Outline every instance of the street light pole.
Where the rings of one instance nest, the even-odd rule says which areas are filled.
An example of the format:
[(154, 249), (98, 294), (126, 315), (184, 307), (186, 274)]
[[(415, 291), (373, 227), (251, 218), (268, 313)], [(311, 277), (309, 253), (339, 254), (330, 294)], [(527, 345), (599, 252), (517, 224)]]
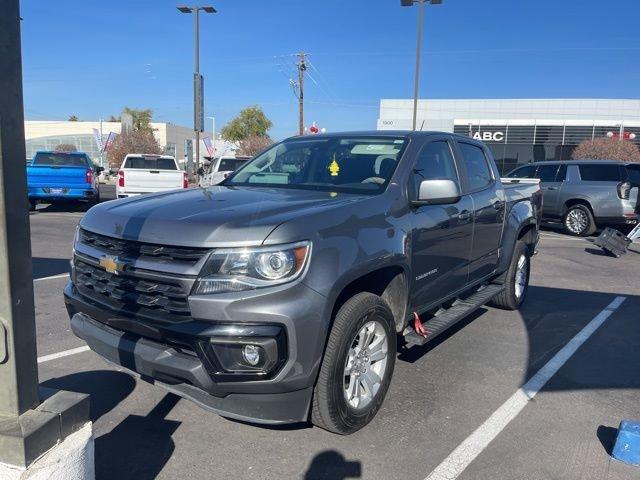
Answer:
[(414, 132), (417, 126), (417, 113), (419, 89), (420, 64), (422, 40), (424, 23), (424, 0), (417, 0), (419, 5), (418, 23), (417, 30), (417, 39), (416, 52), (414, 92), (413, 110), (412, 129)]
[[(199, 170), (200, 154), (200, 133), (204, 131), (203, 118), (203, 80), (199, 70), (200, 21), (199, 16), (201, 11), (208, 13), (218, 13), (213, 6), (178, 6), (177, 8), (181, 13), (194, 14), (194, 102), (194, 121), (195, 143), (195, 171)], [(189, 172), (189, 176), (193, 176), (193, 172)]]
[(195, 166), (194, 171), (198, 172), (199, 168), (200, 154), (200, 128), (198, 125), (199, 108), (198, 101), (198, 82), (200, 74), (199, 69), (199, 55), (200, 57), (199, 48), (200, 40), (199, 33), (200, 31), (199, 16), (200, 9), (195, 7), (194, 12), (195, 46), (194, 53), (195, 61), (194, 67), (195, 71), (194, 108), (195, 151)]
[(419, 88), (420, 66), (423, 31), (424, 27), (424, 11), (425, 3), (428, 2), (433, 5), (441, 4), (443, 0), (401, 0), (401, 6), (411, 6), (416, 3), (418, 3), (419, 10), (418, 14), (417, 35), (416, 56), (414, 82), (413, 114), (412, 119), (412, 130), (415, 131), (417, 126), (417, 115)]

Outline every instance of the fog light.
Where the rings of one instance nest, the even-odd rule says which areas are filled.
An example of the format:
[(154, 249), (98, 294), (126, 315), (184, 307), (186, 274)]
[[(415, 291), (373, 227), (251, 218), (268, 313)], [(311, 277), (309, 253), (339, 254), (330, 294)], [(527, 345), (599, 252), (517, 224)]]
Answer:
[(242, 350), (242, 354), (243, 358), (248, 365), (255, 366), (260, 362), (260, 352), (261, 348), (255, 345), (245, 345)]

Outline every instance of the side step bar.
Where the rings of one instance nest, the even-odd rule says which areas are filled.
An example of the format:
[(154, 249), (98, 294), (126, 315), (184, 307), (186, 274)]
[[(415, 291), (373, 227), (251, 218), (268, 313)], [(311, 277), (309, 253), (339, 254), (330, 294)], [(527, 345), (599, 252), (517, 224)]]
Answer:
[(449, 309), (441, 309), (430, 319), (422, 323), (423, 328), (427, 333), (426, 337), (421, 336), (414, 330), (412, 326), (408, 326), (403, 333), (406, 342), (409, 346), (418, 345), (423, 345), (482, 306), (488, 302), (495, 296), (504, 290), (504, 285), (490, 284), (464, 299), (458, 299)]

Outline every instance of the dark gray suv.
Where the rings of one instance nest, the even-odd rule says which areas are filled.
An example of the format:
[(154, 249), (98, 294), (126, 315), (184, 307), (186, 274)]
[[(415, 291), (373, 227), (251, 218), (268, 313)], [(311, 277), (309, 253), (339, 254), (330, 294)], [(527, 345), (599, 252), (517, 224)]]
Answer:
[(519, 167), (508, 174), (507, 178), (540, 178), (543, 195), (543, 219), (549, 221), (561, 221), (567, 232), (573, 235), (586, 236), (593, 234), (598, 226), (605, 225), (636, 224), (638, 220), (638, 187), (640, 183), (640, 164), (609, 161), (586, 160), (582, 161), (536, 162)]

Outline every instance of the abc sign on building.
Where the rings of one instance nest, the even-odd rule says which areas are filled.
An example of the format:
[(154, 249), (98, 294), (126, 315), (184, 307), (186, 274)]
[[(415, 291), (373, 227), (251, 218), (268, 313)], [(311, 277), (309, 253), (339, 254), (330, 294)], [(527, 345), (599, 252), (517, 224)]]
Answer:
[(481, 132), (478, 131), (473, 134), (472, 137), (477, 140), (487, 141), (500, 142), (504, 141), (505, 136), (504, 132), (497, 131), (493, 132), (487, 131)]

